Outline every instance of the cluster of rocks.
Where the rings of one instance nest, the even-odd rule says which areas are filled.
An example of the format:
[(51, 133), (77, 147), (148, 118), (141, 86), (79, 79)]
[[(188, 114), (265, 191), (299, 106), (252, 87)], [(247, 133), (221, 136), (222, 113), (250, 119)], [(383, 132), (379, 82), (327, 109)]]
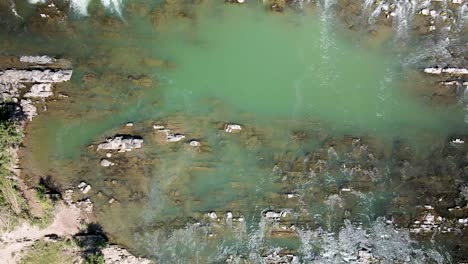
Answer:
[[(97, 147), (97, 151), (104, 150), (112, 151), (116, 151), (122, 153), (131, 151), (135, 149), (140, 149), (144, 141), (141, 137), (137, 136), (129, 135), (117, 135), (112, 137), (107, 138), (105, 142), (100, 143)], [(160, 124), (154, 124), (153, 129), (158, 133), (165, 135), (165, 142), (170, 143), (174, 143), (183, 141), (187, 138), (185, 134), (175, 132), (164, 125)], [(242, 130), (242, 126), (237, 124), (232, 124), (226, 123), (223, 130), (227, 133), (238, 133)], [(101, 158), (100, 165), (104, 167), (109, 167), (115, 165), (115, 163), (105, 158)], [(200, 141), (193, 139), (186, 142), (189, 146), (194, 147), (199, 147), (202, 145)], [(125, 126), (130, 128), (134, 126), (134, 124), (130, 122), (125, 125)], [(108, 152), (105, 156), (108, 158), (112, 157), (112, 153)]]
[[(165, 141), (169, 143), (173, 143), (183, 141), (181, 140), (187, 139), (185, 135), (181, 133), (176, 133), (174, 132), (170, 129), (163, 125), (158, 124), (154, 124), (156, 125), (153, 125), (153, 129), (159, 133), (161, 133), (165, 135)], [(201, 143), (198, 141), (193, 139), (188, 142), (190, 146), (197, 147), (201, 146)]]
[[(105, 142), (101, 143), (97, 146), (97, 151), (103, 150), (112, 151), (116, 151), (120, 153), (130, 152), (135, 149), (140, 149), (144, 141), (141, 137), (134, 136), (128, 135), (118, 135), (113, 137), (107, 138)], [(112, 157), (112, 152), (106, 152), (106, 158), (101, 159), (99, 164), (103, 167), (111, 167), (117, 164), (108, 159)]]
[[(37, 115), (37, 109), (33, 103), (33, 99), (43, 99), (53, 95), (53, 83), (66, 82), (70, 80), (72, 75), (72, 70), (68, 69), (56, 69), (46, 68), (51, 64), (53, 64), (56, 60), (46, 56), (22, 56), (19, 60), (23, 65), (24, 69), (8, 69), (0, 71), (0, 93), (2, 101), (9, 101), (18, 102), (24, 115), (30, 120)], [(27, 89), (25, 88), (30, 87), (29, 91), (24, 94), (23, 99), (19, 99), (21, 90)]]
[(111, 245), (102, 249), (101, 252), (104, 257), (104, 260), (106, 264), (148, 264), (153, 263), (149, 260), (144, 258), (134, 256), (127, 250), (116, 245)]
[[(87, 198), (76, 201), (73, 198), (75, 191), (72, 189), (68, 189), (63, 192), (62, 196), (64, 203), (68, 206), (78, 208), (84, 212), (90, 215), (93, 211), (93, 204), (89, 198)], [(85, 191), (86, 187), (81, 186), (83, 188), (78, 188), (82, 193)], [(85, 192), (87, 192), (92, 188), (88, 185), (86, 186), (89, 186), (87, 191)], [(83, 221), (84, 223), (84, 218)]]
[[(439, 215), (433, 207), (429, 205), (424, 205), (426, 206), (421, 206), (422, 210), (419, 217), (412, 223), (409, 230), (413, 233), (448, 233), (461, 232), (461, 230), (468, 226), (468, 217), (464, 217), (458, 218), (448, 219)], [(450, 213), (457, 213), (454, 211), (460, 211), (459, 213), (463, 216), (463, 208), (459, 207), (453, 208), (449, 208), (448, 211)]]
[(92, 188), (91, 185), (90, 185), (85, 182), (80, 182), (77, 187), (83, 194), (87, 194), (91, 189)]
[(171, 130), (162, 125), (153, 125), (153, 129), (157, 131), (166, 135), (166, 142), (173, 143), (178, 142), (186, 138), (187, 137), (183, 134), (179, 133), (175, 133)]
[(112, 137), (108, 138), (105, 142), (101, 143), (97, 146), (97, 150), (115, 150), (119, 152), (126, 152), (141, 148), (143, 143), (143, 139), (139, 137), (128, 135), (119, 135)]
[[(372, 24), (381, 16), (385, 16), (386, 19), (391, 19), (392, 23), (396, 28), (397, 31), (407, 31), (415, 19), (414, 16), (419, 14), (419, 24), (425, 26), (425, 33), (434, 31), (438, 29), (443, 30), (448, 32), (452, 30), (457, 31), (462, 27), (465, 22), (468, 9), (468, 5), (464, 1), (458, 0), (423, 0), (419, 1), (401, 0), (363, 0), (363, 11), (367, 16), (368, 22)], [(405, 34), (406, 32), (398, 32)]]
[(268, 210), (262, 213), (263, 217), (269, 220), (273, 220), (278, 221), (283, 218), (285, 218), (291, 215), (291, 209), (283, 209), (285, 210), (278, 211)]
[(263, 263), (272, 264), (279, 264), (298, 263), (299, 260), (298, 257), (292, 254), (282, 254), (278, 252), (275, 251), (263, 257)]
[[(423, 212), (422, 212), (421, 216), (416, 220), (413, 222), (410, 228), (410, 232), (416, 233), (425, 232), (435, 232), (440, 230), (441, 226), (446, 220), (446, 219), (436, 214), (433, 209), (432, 206), (426, 206), (424, 207), (428, 210)], [(449, 232), (452, 229), (448, 229)]]
[[(207, 219), (209, 219), (209, 221), (214, 221), (219, 222), (223, 220), (227, 222), (244, 222), (245, 220), (243, 215), (242, 214), (238, 214), (238, 217), (234, 217), (234, 214), (230, 211), (228, 211), (224, 213), (220, 212), (216, 213), (217, 212), (210, 212), (206, 214)], [(221, 218), (220, 215), (223, 215)]]

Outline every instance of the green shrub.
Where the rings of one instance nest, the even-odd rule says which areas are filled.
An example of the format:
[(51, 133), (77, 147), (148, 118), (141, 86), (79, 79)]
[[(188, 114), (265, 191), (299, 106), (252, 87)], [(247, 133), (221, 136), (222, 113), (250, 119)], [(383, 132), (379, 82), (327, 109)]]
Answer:
[(87, 256), (86, 257), (84, 263), (85, 264), (105, 264), (105, 260), (103, 255), (100, 253), (94, 253), (96, 254), (91, 254)]
[(47, 242), (43, 241), (37, 241), (31, 248), (21, 259), (19, 263), (22, 264), (40, 264), (44, 263), (51, 264), (63, 264), (74, 263), (74, 258), (75, 258), (71, 252), (74, 246), (73, 243), (66, 241)]
[(19, 145), (23, 136), (17, 124), (11, 119), (12, 115), (10, 110), (13, 106), (10, 104), (2, 104), (0, 107), (0, 212), (2, 212), (2, 219), (0, 219), (0, 230), (4, 231), (12, 228), (14, 223), (19, 222), (13, 217), (20, 215), (23, 211), (25, 204), (24, 200), (14, 182), (8, 178), (11, 174), (10, 167), (13, 157), (10, 149)]

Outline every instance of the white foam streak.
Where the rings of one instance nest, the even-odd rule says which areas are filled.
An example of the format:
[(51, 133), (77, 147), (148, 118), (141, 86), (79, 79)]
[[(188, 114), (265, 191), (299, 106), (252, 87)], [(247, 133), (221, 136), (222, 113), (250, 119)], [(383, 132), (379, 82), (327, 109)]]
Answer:
[(459, 28), (461, 29), (468, 20), (468, 7), (467, 3), (465, 3), (459, 8), (458, 13), (458, 20)]
[(393, 21), (395, 28), (396, 26), (397, 34), (397, 38), (400, 39), (405, 39), (408, 37), (409, 25), (414, 15), (415, 3), (412, 1), (404, 0), (406, 1), (400, 1), (396, 3), (395, 13), (395, 17)]
[(368, 23), (371, 24), (373, 24), (377, 18), (378, 17), (380, 16), (383, 10), (388, 10), (389, 8), (389, 4), (384, 2), (380, 2), (378, 6), (373, 11), (370, 15), (368, 19)]
[[(91, 1), (92, 0), (70, 0), (70, 9), (76, 14), (82, 16), (88, 16), (88, 7)], [(120, 17), (122, 14), (123, 0), (100, 0), (103, 6), (108, 10), (113, 13), (117, 13)], [(46, 0), (29, 0), (27, 1), (31, 4), (41, 4), (46, 2)]]
[(121, 13), (123, 2), (123, 0), (101, 0), (101, 2), (106, 8), (112, 12), (116, 13), (120, 16), (122, 15)]
[(87, 11), (90, 0), (71, 0), (70, 3), (70, 7), (72, 10), (74, 12), (81, 15), (86, 16), (88, 15), (88, 11)]
[(468, 85), (465, 85), (465, 89), (463, 95), (462, 103), (464, 104), (464, 121), (467, 125), (468, 123)]
[(363, 7), (364, 12), (367, 13), (367, 12), (372, 6), (373, 4), (374, 6), (375, 0), (365, 0)]

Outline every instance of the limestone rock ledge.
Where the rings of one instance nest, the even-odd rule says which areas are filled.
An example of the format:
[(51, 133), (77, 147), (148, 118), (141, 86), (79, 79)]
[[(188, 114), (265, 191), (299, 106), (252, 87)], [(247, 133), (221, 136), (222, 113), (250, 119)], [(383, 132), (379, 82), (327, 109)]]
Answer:
[[(21, 64), (17, 65), (19, 69), (8, 69), (0, 70), (0, 102), (6, 102), (11, 101), (18, 102), (22, 112), (27, 119), (31, 121), (33, 117), (37, 115), (37, 111), (33, 99), (42, 99), (53, 96), (53, 83), (67, 82), (71, 79), (73, 71), (70, 69), (58, 69), (46, 68), (56, 61), (55, 59), (47, 56), (22, 56), (19, 60)], [(21, 96), (21, 91), (23, 91), (27, 90), (22, 99)]]
[(33, 70), (25, 70), (7, 69), (9, 70), (0, 71), (0, 83), (50, 83), (65, 82), (70, 80), (72, 75), (72, 70), (54, 70), (50, 69), (40, 70), (35, 69)]

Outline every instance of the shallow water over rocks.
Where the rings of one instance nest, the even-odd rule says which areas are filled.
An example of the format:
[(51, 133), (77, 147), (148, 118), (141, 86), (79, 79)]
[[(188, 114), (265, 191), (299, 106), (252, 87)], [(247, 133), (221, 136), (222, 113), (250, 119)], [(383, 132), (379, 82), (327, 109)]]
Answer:
[[(386, 43), (387, 35), (366, 35), (367, 26), (352, 32), (346, 29), (347, 16), (339, 13), (341, 1), (327, 1), (314, 5), (304, 5), (300, 11), (250, 1), (246, 4), (226, 4), (215, 1), (203, 1), (199, 3), (166, 1), (160, 4), (144, 1), (120, 5), (120, 1), (101, 1), (119, 3), (119, 12), (106, 9), (97, 1), (92, 1), (86, 10), (87, 17), (79, 16), (64, 4), (29, 6), (17, 6), (17, 11), (26, 18), (26, 33), (0, 32), (6, 43), (0, 45), (3, 55), (44, 54), (73, 61), (72, 83), (57, 84), (54, 92), (68, 95), (47, 100), (47, 109), (28, 125), (23, 160), (26, 176), (32, 180), (49, 177), (62, 189), (75, 188), (82, 180), (93, 187), (86, 193), (76, 193), (76, 200), (91, 198), (98, 221), (113, 241), (161, 263), (272, 263), (276, 262), (318, 263), (367, 260), (414, 262), (428, 260), (444, 264), (444, 258), (462, 259), (466, 234), (463, 219), (467, 216), (466, 201), (458, 192), (466, 182), (468, 161), (464, 144), (452, 143), (466, 140), (462, 104), (458, 102), (463, 91), (438, 87), (445, 77), (424, 74), (418, 64), (405, 63), (420, 39), (409, 40), (406, 47)], [(141, 147), (125, 153), (112, 148), (96, 150), (106, 139), (125, 138), (142, 137)], [(15, 22), (8, 21), (9, 28), (17, 31)], [(464, 77), (448, 76), (463, 84)], [(426, 239), (436, 232), (434, 244)], [(386, 234), (386, 240), (377, 234)]]

